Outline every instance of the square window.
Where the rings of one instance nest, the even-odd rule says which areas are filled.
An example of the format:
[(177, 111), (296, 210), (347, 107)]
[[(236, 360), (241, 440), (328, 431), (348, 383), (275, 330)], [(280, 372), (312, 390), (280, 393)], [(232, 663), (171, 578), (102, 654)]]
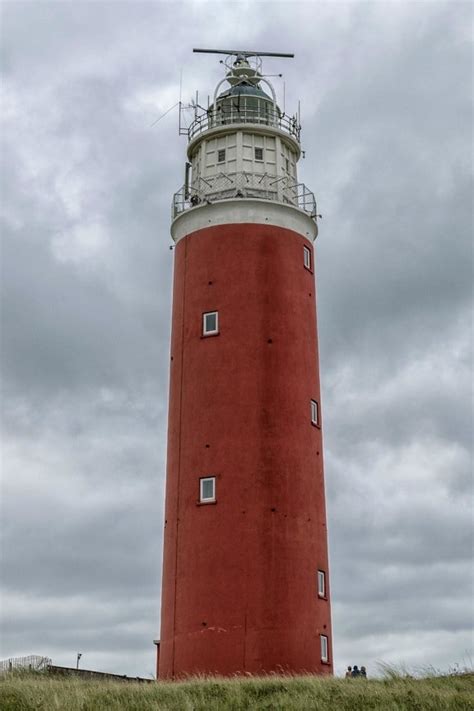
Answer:
[(226, 153), (225, 149), (219, 149), (218, 151), (218, 155), (217, 162), (220, 163), (225, 162), (225, 153)]
[(320, 635), (321, 651), (321, 661), (323, 662), (327, 662), (329, 661), (328, 652), (328, 637), (324, 635)]
[(319, 419), (319, 405), (317, 401), (313, 400), (311, 400), (311, 423), (319, 427), (320, 424)]
[(215, 477), (206, 477), (200, 479), (200, 503), (214, 502), (216, 500), (215, 495)]
[(259, 161), (263, 161), (263, 148), (257, 147), (255, 147), (255, 160)]
[(209, 312), (203, 314), (203, 335), (212, 335), (218, 333), (218, 312)]
[(308, 247), (304, 246), (303, 248), (304, 252), (304, 267), (310, 270), (311, 268), (311, 251)]
[(322, 598), (326, 597), (325, 573), (326, 572), (319, 570), (318, 569), (317, 576), (318, 596)]

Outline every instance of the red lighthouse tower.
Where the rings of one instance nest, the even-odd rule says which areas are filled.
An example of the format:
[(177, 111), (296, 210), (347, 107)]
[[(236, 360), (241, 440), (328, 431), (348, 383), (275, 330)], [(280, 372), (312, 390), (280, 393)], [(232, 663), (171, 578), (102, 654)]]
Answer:
[(277, 104), (274, 89), (262, 73), (262, 53), (228, 52), (225, 77), (218, 83), (210, 109), (196, 116), (188, 131), (186, 185), (174, 196), (171, 234), (176, 244), (172, 322), (170, 390), (159, 679), (169, 679), (196, 674), (332, 673), (331, 628), (316, 315), (313, 241), (317, 234), (315, 196), (297, 179), (297, 163), (301, 153), (299, 117), (284, 115)]

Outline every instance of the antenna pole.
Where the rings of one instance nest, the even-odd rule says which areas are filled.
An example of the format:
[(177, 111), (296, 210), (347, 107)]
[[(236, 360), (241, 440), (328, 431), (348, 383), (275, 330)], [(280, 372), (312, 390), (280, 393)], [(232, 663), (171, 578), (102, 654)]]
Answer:
[(183, 74), (183, 70), (181, 67), (180, 72), (179, 94), (179, 112), (178, 131), (178, 135), (181, 135), (181, 124), (182, 102), (182, 84)]

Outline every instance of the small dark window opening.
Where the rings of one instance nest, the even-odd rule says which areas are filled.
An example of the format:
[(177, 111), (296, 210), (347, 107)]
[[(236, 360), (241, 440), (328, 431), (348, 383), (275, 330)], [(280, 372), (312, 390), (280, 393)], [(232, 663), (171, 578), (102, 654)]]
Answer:
[(329, 663), (329, 660), (328, 637), (325, 635), (320, 635), (321, 657), (321, 661), (325, 663)]
[(225, 149), (219, 149), (218, 151), (218, 155), (217, 162), (220, 163), (225, 162)]
[(317, 578), (318, 596), (322, 598), (326, 598), (326, 589), (325, 572), (321, 570), (317, 570)]
[(255, 160), (259, 161), (263, 161), (263, 148), (255, 147)]
[(215, 485), (215, 477), (205, 477), (200, 479), (200, 502), (202, 503), (215, 502), (216, 498)]
[(209, 335), (218, 334), (218, 312), (208, 312), (203, 314), (203, 336)]

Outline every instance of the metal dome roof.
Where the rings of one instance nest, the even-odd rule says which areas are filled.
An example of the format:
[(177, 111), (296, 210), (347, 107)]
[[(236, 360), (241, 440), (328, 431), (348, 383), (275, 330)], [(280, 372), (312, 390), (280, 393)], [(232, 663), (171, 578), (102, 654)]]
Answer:
[(261, 89), (260, 86), (244, 83), (240, 83), (227, 89), (218, 96), (217, 100), (223, 99), (230, 96), (247, 95), (254, 96), (270, 101), (273, 99)]

